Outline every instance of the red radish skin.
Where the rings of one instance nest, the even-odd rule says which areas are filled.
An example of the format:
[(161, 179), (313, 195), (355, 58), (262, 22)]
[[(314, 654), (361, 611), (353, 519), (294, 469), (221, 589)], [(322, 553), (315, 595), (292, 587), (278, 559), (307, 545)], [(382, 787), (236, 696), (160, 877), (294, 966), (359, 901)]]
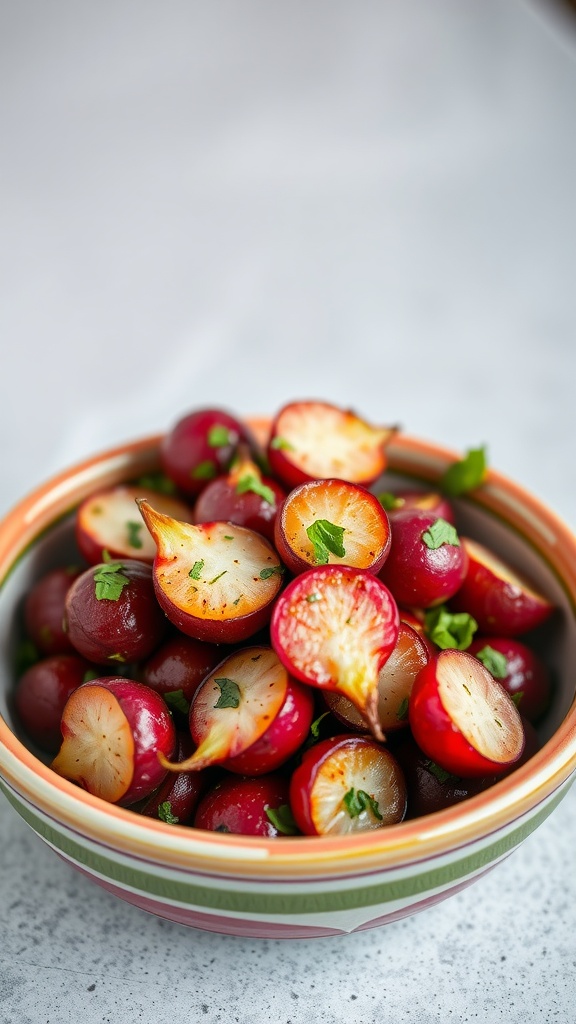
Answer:
[(61, 741), (60, 723), (64, 707), (71, 693), (82, 683), (93, 666), (87, 661), (76, 654), (56, 654), (42, 659), (28, 669), (19, 679), (14, 694), (14, 704), (19, 719), (26, 733), (42, 750), (52, 753), (58, 751)]
[(245, 455), (234, 465), (229, 474), (208, 483), (202, 491), (196, 502), (192, 521), (196, 524), (218, 521), (228, 521), (255, 531), (266, 537), (272, 543), (274, 539), (274, 526), (278, 510), (286, 496), (285, 490), (271, 477), (263, 476), (257, 464)]
[[(205, 772), (182, 772), (176, 773), (168, 773), (158, 789), (138, 808), (139, 813), (149, 817), (166, 821), (171, 824), (185, 824), (189, 823), (195, 811), (200, 798), (206, 786)], [(176, 759), (183, 762), (193, 751), (192, 739), (186, 734), (178, 731), (176, 745)]]
[(375, 427), (352, 412), (326, 402), (314, 401), (301, 401), (288, 404), (281, 409), (272, 423), (267, 453), (272, 472), (286, 487), (291, 488), (309, 480), (336, 478), (367, 485), (373, 482), (383, 473), (387, 463), (385, 448), (397, 429)]
[(47, 573), (34, 584), (26, 596), (24, 604), (24, 618), (26, 633), (40, 654), (47, 655), (76, 653), (72, 643), (64, 628), (65, 604), (67, 594), (71, 586), (81, 573), (81, 568), (73, 566), (57, 568)]
[[(74, 647), (82, 656), (99, 665), (128, 663), (148, 657), (165, 636), (166, 620), (155, 598), (151, 567), (145, 563), (127, 559), (120, 562), (103, 563), (88, 569), (77, 578), (68, 592), (66, 600), (66, 620), (68, 635)], [(98, 597), (100, 580), (110, 580), (113, 575), (117, 588), (104, 586), (104, 592), (111, 595)]]
[[(391, 508), (387, 508), (388, 514), (392, 516), (403, 510), (412, 509), (427, 512), (456, 526), (456, 517), (454, 509), (451, 503), (445, 496), (438, 492), (428, 491), (420, 491), (400, 490), (394, 494), (395, 503)], [(384, 501), (385, 509), (388, 503)]]
[(528, 580), (483, 545), (464, 536), (461, 540), (468, 556), (468, 567), (466, 575), (458, 592), (451, 603), (454, 610), (467, 612), (473, 616), (482, 632), (508, 636), (517, 636), (536, 628), (547, 620), (554, 610), (553, 604), (535, 589)]
[(307, 532), (316, 523), (326, 521), (344, 531), (342, 537), (343, 555), (327, 550), (324, 559), (327, 564), (345, 564), (377, 573), (382, 566), (389, 552), (391, 540), (390, 526), (387, 515), (378, 500), (365, 488), (342, 480), (329, 479), (309, 481), (293, 489), (283, 503), (275, 522), (274, 543), (284, 564), (296, 575), (321, 562)]
[(129, 558), (152, 563), (156, 550), (154, 541), (142, 522), (136, 503), (137, 499), (144, 499), (155, 505), (161, 512), (183, 521), (191, 521), (191, 508), (181, 500), (141, 487), (130, 485), (121, 485), (99, 491), (87, 498), (79, 507), (76, 515), (75, 532), (78, 548), (89, 565), (99, 564), (106, 556), (111, 559)]
[(233, 644), (251, 637), (269, 623), (273, 603), (282, 585), (283, 570), (277, 553), (265, 538), (256, 532), (231, 523), (219, 522), (195, 525), (181, 523), (159, 513), (144, 501), (138, 504), (143, 517), (158, 546), (153, 568), (154, 587), (158, 603), (170, 621), (185, 634), (206, 642)]
[(207, 792), (200, 802), (194, 820), (194, 827), (213, 831), (237, 834), (262, 836), (273, 838), (283, 835), (273, 822), (274, 814), (269, 815), (268, 811), (279, 812), (289, 806), (288, 785), (287, 780), (277, 774), (270, 774), (255, 778), (227, 777), (217, 782), (212, 789)]
[(291, 582), (276, 601), (271, 623), (272, 644), (289, 673), (312, 687), (340, 692), (351, 700), (365, 718), (377, 739), (384, 738), (378, 719), (378, 673), (396, 645), (399, 627), (398, 609), (389, 591), (376, 577), (366, 571), (343, 566), (328, 566), (308, 570)]
[(249, 428), (237, 418), (224, 410), (210, 408), (196, 410), (182, 417), (166, 435), (161, 445), (160, 458), (162, 469), (184, 495), (195, 496), (200, 493), (208, 481), (227, 472), (241, 442), (256, 450), (256, 444)]
[[(404, 778), (398, 763), (389, 751), (371, 739), (359, 736), (341, 735), (320, 742), (305, 751), (301, 763), (293, 773), (290, 784), (290, 802), (295, 821), (301, 831), (307, 835), (342, 835), (368, 831), (401, 821), (406, 811), (406, 788)], [(359, 791), (375, 799), (380, 818), (368, 807), (353, 816), (348, 811), (345, 798), (352, 790)]]
[(196, 749), (192, 756), (177, 765), (164, 758), (160, 758), (167, 769), (196, 771), (211, 765), (219, 765), (237, 774), (257, 776), (275, 770), (292, 756), (307, 737), (314, 712), (313, 694), (309, 689), (290, 677), (272, 649), (260, 646), (243, 648), (228, 657), (210, 674), (197, 691), (190, 709), (190, 730)]
[(64, 708), (61, 725), (63, 741), (60, 749), (51, 766), (59, 774), (77, 783), (89, 792), (111, 802), (127, 806), (147, 797), (161, 784), (167, 772), (158, 758), (174, 756), (176, 735), (172, 717), (163, 699), (139, 681), (115, 677), (103, 677), (83, 684), (72, 693)]
[(190, 703), (199, 685), (222, 659), (222, 649), (216, 645), (203, 642), (181, 634), (168, 637), (142, 666), (141, 673), (142, 681), (164, 697), (169, 694), (181, 691), (185, 701)]
[(409, 721), (415, 740), (424, 753), (448, 772), (466, 778), (503, 773), (520, 759), (524, 747), (525, 737), (521, 718), (515, 704), (503, 688), (474, 656), (462, 651), (450, 649), (442, 651), (421, 670), (413, 685), (409, 706)]
[(498, 681), (514, 700), (521, 714), (531, 722), (536, 722), (544, 715), (550, 704), (552, 693), (551, 679), (547, 667), (539, 656), (524, 643), (515, 638), (492, 636), (474, 638), (468, 649), (468, 653), (477, 656), (488, 648), (500, 653), (506, 660), (506, 672), (503, 677), (497, 676)]
[(430, 536), (430, 531), (442, 522), (434, 514), (413, 509), (406, 509), (398, 512), (390, 517), (392, 540), (390, 551), (379, 576), (389, 588), (400, 606), (427, 608), (446, 601), (456, 593), (465, 577), (468, 561), (465, 548), (457, 541), (441, 543), (438, 547), (431, 547), (427, 540)]

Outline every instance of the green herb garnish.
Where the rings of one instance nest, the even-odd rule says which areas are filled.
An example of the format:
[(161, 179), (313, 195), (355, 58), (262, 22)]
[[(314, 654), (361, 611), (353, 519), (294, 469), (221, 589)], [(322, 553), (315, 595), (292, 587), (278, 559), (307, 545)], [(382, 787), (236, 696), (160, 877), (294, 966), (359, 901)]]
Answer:
[(474, 489), (480, 485), (485, 478), (487, 467), (486, 447), (482, 447), (468, 450), (463, 459), (454, 462), (445, 472), (440, 481), (440, 487), (446, 494), (455, 497)]
[(237, 683), (232, 679), (225, 677), (221, 677), (214, 680), (215, 684), (220, 688), (220, 695), (213, 707), (218, 709), (227, 708), (238, 708), (240, 704), (241, 691)]
[(193, 479), (202, 480), (207, 480), (214, 479), (217, 475), (217, 465), (211, 460), (206, 460), (197, 464), (193, 469), (190, 474)]
[(188, 574), (189, 577), (194, 580), (199, 580), (201, 572), (204, 567), (204, 560), (195, 561), (192, 567)]
[(143, 475), (134, 482), (136, 486), (163, 494), (174, 495), (177, 490), (175, 483), (162, 472), (157, 472)]
[(230, 444), (232, 440), (230, 432), (228, 428), (221, 424), (215, 424), (209, 429), (207, 437), (208, 445), (213, 448), (218, 448), (225, 447)]
[(479, 650), (475, 655), (495, 678), (500, 680), (506, 678), (508, 671), (508, 661), (505, 655), (488, 645)]
[(422, 534), (422, 539), (428, 548), (434, 550), (439, 548), (446, 544), (456, 546), (460, 546), (460, 541), (456, 529), (451, 523), (440, 517), (433, 522)]
[(226, 574), (228, 570), (224, 570), (208, 582), (210, 586), (211, 585), (218, 581), (221, 577)]
[(282, 565), (278, 564), (279, 565), (269, 566), (265, 567), (261, 570), (259, 575), (260, 579), (264, 580), (268, 579), (274, 575), (278, 575), (282, 576), (284, 574), (285, 570)]
[(396, 713), (397, 720), (404, 721), (408, 718), (409, 699), (407, 696), (401, 702)]
[(276, 808), (272, 808), (267, 805), (264, 809), (267, 817), (272, 824), (281, 834), (288, 835), (294, 835), (298, 833), (298, 830), (292, 814), (290, 806), (286, 803)]
[(451, 613), (444, 604), (433, 608), (426, 610), (424, 624), (426, 634), (440, 649), (457, 649), (464, 650), (468, 648), (479, 626), (469, 613)]
[(275, 450), (280, 450), (293, 451), (296, 449), (294, 447), (287, 439), (277, 435), (272, 440), (270, 443), (270, 447)]
[(125, 567), (119, 562), (108, 562), (97, 567), (93, 577), (95, 584), (95, 595), (97, 600), (110, 600), (117, 601), (120, 597), (125, 586), (129, 584), (130, 580), (121, 570)]
[(431, 760), (427, 759), (423, 762), (425, 768), (442, 784), (443, 784), (450, 780), (457, 781), (458, 777), (447, 771), (435, 762)]
[(187, 716), (189, 712), (190, 705), (184, 694), (182, 689), (171, 691), (169, 691), (163, 694), (164, 699), (170, 708), (178, 711)]
[(166, 823), (172, 824), (176, 824), (179, 822), (179, 818), (173, 815), (170, 801), (165, 801), (158, 806), (158, 818)]
[(323, 719), (331, 713), (328, 711), (323, 713), (312, 722), (310, 728), (310, 733), (314, 739), (318, 739), (320, 732), (320, 725)]
[(273, 490), (269, 486), (265, 485), (259, 477), (253, 472), (247, 472), (240, 477), (236, 486), (236, 493), (241, 494), (249, 492), (254, 493), (260, 497), (267, 503), (271, 505), (275, 505), (275, 495)]
[(143, 547), (143, 542), (140, 536), (144, 523), (135, 521), (127, 521), (126, 523), (128, 538), (128, 545), (133, 548), (140, 549)]
[(377, 495), (377, 499), (382, 506), (387, 511), (395, 510), (404, 506), (405, 502), (403, 498), (398, 497), (391, 492), (383, 492)]
[(324, 519), (319, 519), (312, 523), (306, 530), (307, 535), (313, 547), (315, 565), (323, 565), (328, 563), (330, 553), (340, 557), (345, 557), (346, 552), (343, 543), (344, 528), (336, 525)]
[(378, 802), (363, 790), (356, 790), (352, 788), (343, 796), (343, 802), (350, 817), (351, 818), (357, 817), (365, 810), (369, 809), (378, 820), (383, 820), (383, 817), (379, 809)]

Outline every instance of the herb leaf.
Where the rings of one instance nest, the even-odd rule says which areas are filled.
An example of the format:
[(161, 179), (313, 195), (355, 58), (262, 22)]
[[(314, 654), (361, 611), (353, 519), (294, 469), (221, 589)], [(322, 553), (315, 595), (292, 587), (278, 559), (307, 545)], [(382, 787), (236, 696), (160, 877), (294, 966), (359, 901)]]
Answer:
[(164, 699), (170, 708), (178, 711), (185, 715), (188, 715), (190, 708), (189, 702), (185, 697), (182, 689), (170, 691), (163, 693)]
[(431, 760), (427, 759), (423, 762), (425, 768), (442, 784), (443, 784), (450, 780), (457, 780), (458, 777), (447, 771), (435, 762)]
[(95, 595), (97, 600), (110, 600), (117, 601), (120, 597), (125, 586), (127, 586), (130, 582), (129, 578), (122, 572), (123, 566), (120, 562), (108, 562), (97, 567), (94, 573), (93, 577), (95, 584)]
[(173, 815), (170, 801), (165, 801), (158, 806), (158, 811), (157, 811), (159, 819), (170, 824), (176, 824), (179, 822), (179, 818)]
[(327, 711), (318, 716), (311, 724), (310, 729), (311, 736), (315, 739), (319, 738), (320, 729), (320, 725), (323, 719), (328, 716), (331, 712)]
[(480, 485), (485, 478), (487, 467), (487, 459), (486, 448), (483, 446), (476, 449), (469, 449), (463, 459), (454, 462), (445, 472), (440, 481), (441, 489), (450, 496), (457, 496), (472, 490)]
[(444, 604), (426, 610), (424, 624), (426, 634), (440, 649), (455, 649), (464, 650), (468, 648), (479, 626), (470, 614), (464, 612), (458, 613), (451, 613)]
[(214, 682), (220, 689), (220, 695), (217, 701), (214, 705), (214, 708), (238, 708), (240, 704), (241, 691), (237, 683), (232, 679), (225, 677), (215, 678)]
[(456, 546), (460, 546), (460, 542), (457, 531), (453, 525), (444, 519), (440, 517), (432, 523), (422, 535), (422, 539), (428, 548), (432, 550), (438, 549), (445, 544)]
[(346, 554), (343, 542), (344, 528), (336, 525), (324, 519), (317, 519), (306, 530), (307, 535), (313, 547), (315, 565), (323, 565), (328, 563), (330, 553), (342, 558)]
[(286, 439), (278, 435), (271, 440), (270, 445), (271, 449), (279, 450), (294, 451), (295, 449), (293, 445)]
[(190, 475), (193, 479), (202, 480), (207, 480), (214, 479), (217, 475), (217, 465), (211, 460), (206, 460), (197, 464), (192, 470)]
[(236, 493), (241, 494), (249, 492), (254, 493), (260, 497), (267, 503), (271, 505), (275, 505), (275, 495), (272, 488), (263, 483), (261, 479), (253, 472), (247, 472), (240, 477), (236, 486)]
[(480, 651), (476, 652), (476, 656), (496, 679), (505, 679), (508, 673), (508, 661), (505, 655), (486, 644)]
[(199, 580), (201, 572), (204, 567), (204, 560), (199, 560), (194, 562), (192, 569), (188, 573), (189, 577), (194, 580)]
[(408, 717), (409, 699), (408, 697), (404, 697), (399, 706), (396, 713), (396, 718), (400, 721), (405, 721)]
[(174, 482), (162, 472), (144, 474), (135, 481), (135, 485), (144, 489), (148, 489), (160, 493), (174, 495), (177, 489)]
[(378, 501), (386, 511), (394, 510), (402, 507), (405, 503), (404, 499), (396, 496), (391, 492), (382, 492), (376, 496)]
[(383, 818), (376, 800), (363, 790), (356, 790), (352, 787), (343, 797), (343, 801), (350, 818), (358, 817), (362, 811), (369, 809), (378, 820), (382, 820)]
[(264, 567), (259, 574), (260, 579), (264, 580), (268, 579), (274, 575), (278, 575), (282, 576), (284, 574), (285, 570), (282, 565), (278, 564), (278, 565)]
[(143, 547), (143, 542), (140, 536), (144, 523), (142, 522), (128, 520), (126, 524), (128, 536), (128, 545), (133, 548), (140, 549)]
[(221, 424), (215, 424), (208, 430), (207, 440), (209, 447), (216, 448), (224, 447), (230, 444), (232, 439), (228, 428)]
[(275, 808), (267, 806), (264, 809), (267, 817), (272, 824), (281, 834), (288, 835), (294, 835), (298, 833), (298, 829), (294, 820), (290, 806), (287, 803)]

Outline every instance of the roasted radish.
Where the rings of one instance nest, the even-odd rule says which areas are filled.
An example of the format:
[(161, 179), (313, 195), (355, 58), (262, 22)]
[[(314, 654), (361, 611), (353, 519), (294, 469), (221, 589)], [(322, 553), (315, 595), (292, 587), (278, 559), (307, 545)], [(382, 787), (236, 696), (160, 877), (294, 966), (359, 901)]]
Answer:
[(103, 677), (81, 685), (72, 693), (64, 708), (61, 725), (62, 745), (51, 766), (59, 774), (76, 783), (92, 794), (114, 803), (131, 804), (148, 796), (160, 785), (167, 771), (160, 763), (159, 756), (172, 757), (175, 749), (176, 735), (171, 714), (162, 698), (143, 684), (134, 680), (112, 677)]
[(217, 782), (203, 797), (198, 806), (194, 819), (194, 827), (218, 832), (273, 837), (297, 833), (289, 804), (288, 783), (282, 776), (272, 773), (258, 777), (226, 777)]
[(412, 509), (406, 509), (393, 514), (390, 519), (392, 541), (389, 554), (380, 572), (381, 577), (401, 605), (426, 608), (447, 600), (459, 589), (465, 576), (468, 560), (465, 548), (461, 544), (455, 527), (445, 520), (437, 518), (433, 513)]
[(445, 770), (457, 776), (472, 777), (503, 773), (521, 758), (525, 741), (524, 731), (520, 715), (512, 699), (479, 660), (466, 652), (452, 649), (442, 651), (421, 670), (414, 683), (409, 704), (409, 721), (415, 740), (424, 753)]
[(388, 589), (371, 573), (345, 566), (323, 566), (301, 574), (287, 586), (275, 604), (271, 625), (272, 644), (290, 673), (312, 686), (339, 692), (350, 699), (360, 712), (377, 739), (384, 738), (378, 716), (378, 678), (380, 670), (394, 648), (398, 636), (399, 620), (397, 607)]
[(225, 521), (196, 525), (184, 524), (160, 513), (143, 500), (139, 505), (143, 518), (157, 545), (157, 553), (153, 564), (154, 586), (158, 602), (171, 622), (188, 635), (207, 642), (234, 643), (252, 636), (269, 622), (273, 602), (281, 587), (283, 568), (275, 551), (264, 537), (252, 530)]
[(228, 474), (207, 483), (198, 498), (194, 508), (193, 520), (195, 524), (218, 521), (229, 521), (256, 531), (273, 541), (275, 521), (279, 507), (286, 496), (284, 489), (273, 479), (263, 475), (259, 467), (245, 450), (234, 463)]
[(290, 802), (295, 821), (302, 832), (308, 835), (344, 835), (367, 831), (400, 822), (404, 816), (406, 808), (406, 789), (403, 774), (396, 760), (388, 750), (367, 737), (344, 735), (322, 741), (305, 752), (301, 763), (293, 773), (290, 785)]
[(199, 494), (207, 482), (228, 471), (241, 442), (256, 446), (251, 433), (244, 424), (224, 410), (211, 408), (196, 410), (182, 417), (166, 435), (161, 445), (160, 454), (162, 468), (167, 477), (172, 480), (183, 494), (193, 496)]
[(75, 523), (76, 540), (81, 553), (89, 564), (98, 564), (106, 557), (114, 559), (130, 558), (152, 563), (156, 548), (152, 537), (145, 527), (136, 504), (138, 498), (147, 500), (163, 513), (184, 521), (191, 520), (191, 510), (185, 503), (174, 497), (160, 494), (142, 487), (124, 485), (101, 490), (83, 501), (77, 512)]
[(383, 473), (387, 462), (385, 449), (396, 429), (375, 427), (352, 412), (325, 402), (315, 401), (300, 401), (286, 405), (277, 415), (272, 425), (268, 447), (268, 457), (272, 470), (287, 487), (293, 487), (308, 480), (324, 478), (337, 478), (367, 485), (373, 482)]
[(391, 537), (388, 517), (377, 499), (363, 487), (340, 480), (328, 479), (307, 482), (293, 489), (284, 502), (276, 520), (274, 534), (275, 545), (282, 560), (293, 574), (298, 574), (313, 566), (327, 564), (346, 564), (377, 573), (383, 564), (389, 551)]

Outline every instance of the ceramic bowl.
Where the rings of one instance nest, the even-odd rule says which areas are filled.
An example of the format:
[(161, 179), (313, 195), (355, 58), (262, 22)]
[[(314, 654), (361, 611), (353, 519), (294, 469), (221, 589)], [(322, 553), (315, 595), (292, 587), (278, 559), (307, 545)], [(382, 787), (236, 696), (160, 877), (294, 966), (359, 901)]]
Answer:
[[(272, 840), (203, 831), (144, 818), (127, 809), (105, 803), (52, 772), (20, 739), (11, 708), (14, 657), (19, 635), (22, 597), (35, 578), (73, 556), (73, 511), (82, 498), (98, 488), (134, 478), (157, 467), (160, 437), (151, 437), (98, 455), (53, 478), (30, 494), (0, 523), (0, 649), (2, 653), (0, 702), (0, 785), (7, 799), (41, 839), (77, 869), (110, 892), (139, 907), (179, 923), (222, 933), (264, 937), (314, 937), (375, 927), (429, 907), (473, 882), (514, 850), (550, 814), (568, 790), (576, 767), (576, 720), (574, 666), (576, 659), (576, 538), (547, 508), (513, 483), (493, 471), (474, 494), (457, 502), (460, 529), (484, 542), (526, 574), (552, 599), (559, 609), (541, 637), (557, 682), (553, 706), (543, 726), (543, 747), (530, 761), (483, 793), (446, 810), (367, 833), (346, 837), (295, 837)], [(418, 440), (399, 435), (389, 449), (390, 469), (385, 485), (435, 482), (456, 455)]]

